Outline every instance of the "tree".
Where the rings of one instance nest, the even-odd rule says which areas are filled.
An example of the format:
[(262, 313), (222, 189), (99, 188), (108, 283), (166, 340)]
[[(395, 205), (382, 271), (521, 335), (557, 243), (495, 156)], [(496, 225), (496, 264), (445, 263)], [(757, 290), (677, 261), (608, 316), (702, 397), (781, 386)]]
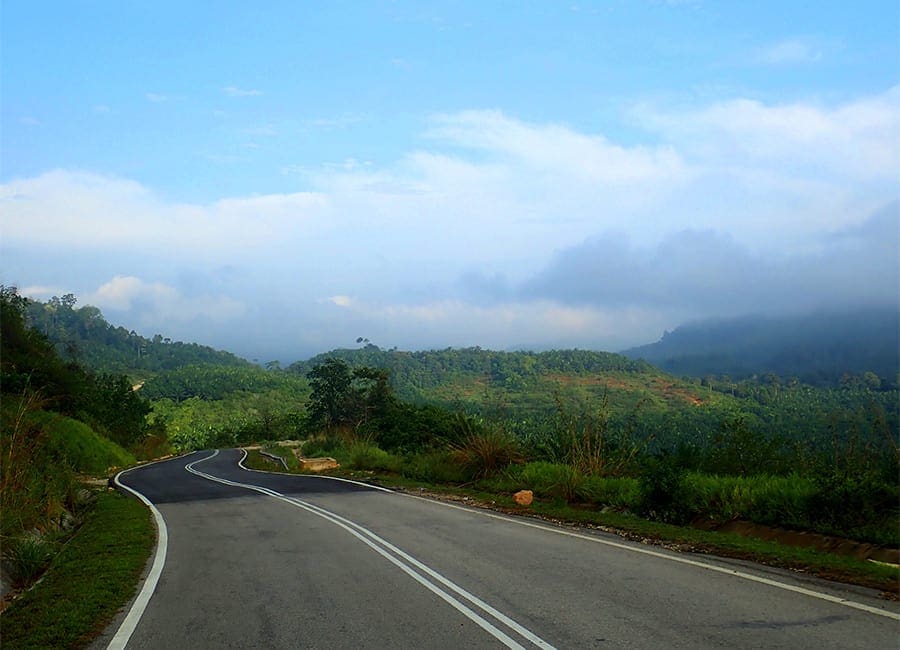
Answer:
[(357, 427), (384, 412), (392, 402), (393, 397), (386, 370), (364, 366), (352, 370), (344, 360), (330, 357), (307, 373), (312, 390), (308, 409), (311, 422), (329, 429), (341, 425), (350, 425)]
[(328, 358), (322, 363), (316, 366), (307, 374), (312, 390), (308, 409), (311, 421), (328, 429), (342, 423), (346, 420), (347, 401), (350, 394), (352, 383), (352, 374), (347, 363), (342, 360), (334, 358)]

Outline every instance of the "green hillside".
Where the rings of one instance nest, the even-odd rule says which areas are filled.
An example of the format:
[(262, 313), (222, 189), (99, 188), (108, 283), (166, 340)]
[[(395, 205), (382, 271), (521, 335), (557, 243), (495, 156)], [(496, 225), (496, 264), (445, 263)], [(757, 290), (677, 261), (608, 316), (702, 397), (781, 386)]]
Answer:
[(147, 338), (123, 327), (116, 327), (107, 322), (98, 308), (90, 305), (76, 308), (77, 299), (71, 293), (60, 297), (54, 297), (46, 302), (24, 299), (24, 314), (27, 327), (37, 330), (53, 344), (60, 356), (98, 371), (125, 374), (137, 379), (142, 379), (157, 372), (173, 370), (188, 365), (203, 363), (239, 367), (250, 367), (251, 363), (231, 353), (192, 343), (174, 341), (159, 334)]

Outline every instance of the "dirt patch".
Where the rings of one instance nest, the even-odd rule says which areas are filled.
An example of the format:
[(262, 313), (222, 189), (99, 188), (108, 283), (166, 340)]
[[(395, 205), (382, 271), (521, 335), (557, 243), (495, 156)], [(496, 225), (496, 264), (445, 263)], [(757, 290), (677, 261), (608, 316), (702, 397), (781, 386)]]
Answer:
[(693, 524), (698, 528), (736, 534), (776, 542), (790, 546), (809, 548), (834, 554), (853, 557), (860, 560), (869, 560), (896, 565), (900, 565), (900, 549), (884, 548), (868, 543), (810, 532), (790, 530), (778, 527), (773, 527), (742, 520), (733, 520), (720, 525), (711, 525), (700, 521)]
[(660, 378), (654, 378), (653, 383), (656, 390), (667, 398), (676, 398), (696, 406), (704, 405), (704, 401), (684, 388), (677, 387), (672, 383)]

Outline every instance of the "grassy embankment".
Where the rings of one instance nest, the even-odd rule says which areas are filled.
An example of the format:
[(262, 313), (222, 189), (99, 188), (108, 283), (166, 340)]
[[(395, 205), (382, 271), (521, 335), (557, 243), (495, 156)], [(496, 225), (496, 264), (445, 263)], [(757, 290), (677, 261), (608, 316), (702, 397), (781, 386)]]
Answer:
[(141, 573), (152, 551), (155, 535), (150, 512), (138, 501), (113, 493), (100, 493), (83, 524), (52, 561), (41, 582), (13, 602), (2, 615), (2, 640), (4, 649), (24, 648), (81, 647), (108, 624), (118, 610), (133, 596)]
[(0, 437), (4, 468), (0, 489), (3, 504), (2, 535), (4, 560), (19, 594), (1, 615), (3, 648), (79, 647), (101, 629), (131, 596), (154, 544), (155, 535), (150, 513), (140, 502), (90, 487), (84, 477), (107, 477), (117, 468), (135, 464), (134, 456), (80, 421), (40, 409), (34, 400), (5, 397), (2, 408), (3, 431)]
[[(603, 529), (633, 539), (666, 545), (684, 551), (716, 554), (804, 572), (830, 579), (866, 586), (894, 594), (900, 593), (900, 569), (877, 563), (755, 538), (650, 520), (635, 514), (646, 489), (636, 478), (583, 477), (569, 466), (540, 462), (516, 466), (487, 478), (467, 482), (465, 474), (444, 452), (404, 458), (362, 443), (350, 446), (332, 445), (323, 451), (320, 444), (309, 445), (308, 452), (335, 457), (343, 467), (327, 474), (367, 481), (387, 487), (458, 500), (508, 513)], [(714, 477), (691, 473), (680, 482), (683, 503), (692, 504), (694, 510), (720, 522), (739, 517), (777, 524), (779, 519), (794, 517), (801, 530), (804, 503), (813, 487), (798, 477)], [(253, 469), (284, 471), (281, 465), (251, 450), (245, 464)], [(517, 506), (511, 495), (519, 489), (532, 489), (536, 498), (530, 507)], [(272, 445), (264, 450), (286, 457), (293, 455), (287, 449)]]

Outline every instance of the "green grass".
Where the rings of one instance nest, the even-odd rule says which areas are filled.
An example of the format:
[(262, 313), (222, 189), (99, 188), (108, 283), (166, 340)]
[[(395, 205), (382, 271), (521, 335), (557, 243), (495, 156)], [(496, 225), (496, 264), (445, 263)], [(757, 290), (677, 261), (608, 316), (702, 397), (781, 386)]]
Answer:
[(2, 616), (2, 639), (4, 649), (81, 647), (106, 626), (116, 613), (134, 594), (139, 578), (155, 543), (155, 533), (150, 511), (139, 502), (114, 493), (99, 494), (94, 507), (83, 525), (53, 560), (42, 581), (11, 604)]
[(77, 420), (51, 412), (40, 411), (31, 416), (46, 432), (51, 442), (75, 471), (96, 476), (106, 476), (111, 467), (126, 467), (136, 463), (134, 456), (115, 443), (97, 433), (87, 425)]
[[(296, 457), (291, 448), (279, 445), (270, 445), (272, 446), (267, 446), (262, 450), (268, 453), (279, 457), (283, 459), (287, 465), (290, 471), (298, 471), (300, 467), (299, 462)], [(263, 462), (269, 462), (270, 465), (276, 465), (281, 466), (280, 463), (268, 461)]]

